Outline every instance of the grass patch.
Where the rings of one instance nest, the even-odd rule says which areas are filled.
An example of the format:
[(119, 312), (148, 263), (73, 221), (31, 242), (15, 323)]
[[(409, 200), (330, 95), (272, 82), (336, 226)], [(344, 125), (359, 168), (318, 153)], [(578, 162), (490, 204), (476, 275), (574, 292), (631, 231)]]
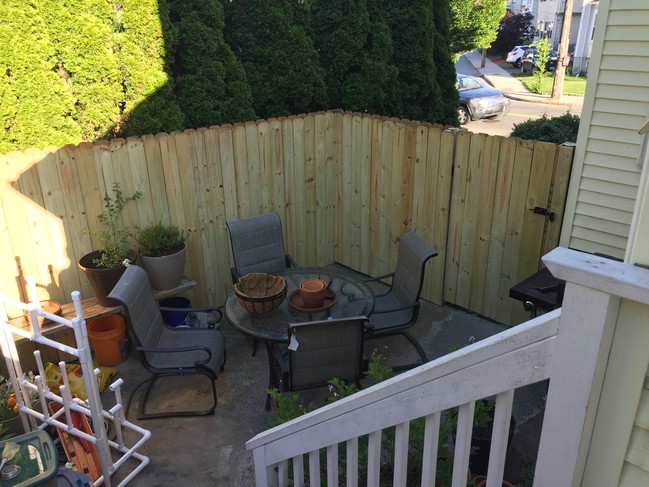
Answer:
[[(584, 96), (587, 81), (585, 77), (578, 77), (565, 75), (564, 79), (563, 94), (568, 95)], [(542, 81), (541, 88), (541, 94), (549, 94), (551, 93), (554, 81), (554, 72), (546, 74)], [(518, 79), (529, 89), (533, 79), (533, 76), (529, 73), (523, 73), (519, 71), (510, 71), (510, 74), (514, 77)]]

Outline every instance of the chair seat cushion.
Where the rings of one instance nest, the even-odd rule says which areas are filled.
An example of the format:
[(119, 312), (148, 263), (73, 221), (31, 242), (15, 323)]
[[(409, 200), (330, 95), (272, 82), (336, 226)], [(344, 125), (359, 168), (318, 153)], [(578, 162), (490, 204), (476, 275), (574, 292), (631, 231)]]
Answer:
[[(224, 360), (225, 338), (219, 330), (211, 329), (176, 328), (163, 327), (163, 331), (159, 336), (156, 348), (160, 348), (205, 347), (211, 351), (211, 359), (205, 366), (209, 368), (217, 375)], [(205, 354), (194, 352), (154, 353), (147, 353), (149, 363), (156, 368), (195, 368), (195, 360), (202, 360), (206, 358)]]

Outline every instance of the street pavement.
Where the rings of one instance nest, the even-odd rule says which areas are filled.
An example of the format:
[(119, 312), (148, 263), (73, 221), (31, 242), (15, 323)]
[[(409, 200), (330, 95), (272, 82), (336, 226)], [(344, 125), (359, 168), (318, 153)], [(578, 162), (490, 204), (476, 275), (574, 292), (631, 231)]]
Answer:
[(480, 76), (510, 99), (534, 103), (538, 103), (567, 106), (572, 110), (580, 113), (583, 106), (583, 96), (571, 96), (563, 95), (560, 99), (554, 100), (550, 98), (550, 95), (541, 95), (530, 92), (522, 82), (512, 76), (505, 70), (487, 58), (485, 60), (485, 66), (481, 68), (482, 60), (482, 55), (480, 50), (476, 50), (462, 55), (480, 75)]

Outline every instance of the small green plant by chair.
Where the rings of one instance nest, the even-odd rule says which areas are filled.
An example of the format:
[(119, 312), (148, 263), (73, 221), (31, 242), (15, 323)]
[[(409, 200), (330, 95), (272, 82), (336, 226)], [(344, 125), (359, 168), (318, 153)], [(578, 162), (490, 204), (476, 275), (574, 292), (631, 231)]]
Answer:
[(141, 255), (149, 257), (159, 257), (173, 254), (182, 250), (188, 237), (183, 231), (172, 225), (166, 225), (162, 223), (157, 223), (139, 230), (136, 240), (138, 251)]
[(125, 197), (121, 189), (119, 182), (114, 182), (113, 187), (114, 198), (106, 191), (104, 198), (104, 210), (98, 217), (98, 221), (102, 226), (101, 230), (90, 232), (90, 235), (94, 237), (99, 241), (101, 254), (100, 258), (93, 259), (93, 264), (100, 268), (113, 268), (123, 264), (125, 259), (128, 255), (130, 248), (128, 239), (131, 235), (128, 229), (122, 227), (120, 219), (121, 212), (128, 202), (137, 200), (142, 197), (142, 192), (139, 190), (129, 197)]

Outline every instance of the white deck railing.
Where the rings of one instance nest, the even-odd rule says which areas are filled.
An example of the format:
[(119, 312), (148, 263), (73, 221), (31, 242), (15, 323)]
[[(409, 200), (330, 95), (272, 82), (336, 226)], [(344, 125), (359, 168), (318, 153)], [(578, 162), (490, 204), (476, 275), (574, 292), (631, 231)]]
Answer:
[[(253, 452), (257, 486), (287, 485), (291, 469), (295, 486), (310, 485), (338, 486), (339, 465), (346, 466), (344, 486), (359, 485), (359, 471), (364, 470), (362, 483), (372, 487), (391, 481), (380, 477), (380, 467), (389, 449), (382, 449), (381, 438), (387, 428), (394, 427), (393, 486), (406, 486), (410, 423), (417, 418), (425, 418), (421, 465), (421, 486), (435, 486), (438, 453), (449, 445), (438, 445), (441, 418), (447, 409), (459, 407), (454, 449), (452, 487), (465, 487), (475, 400), (496, 395), (497, 401), (489, 462), (487, 487), (501, 487), (513, 394), (517, 388), (550, 378), (534, 478), (534, 486), (580, 485), (583, 479), (596, 479), (597, 485), (616, 486), (625, 461), (625, 455), (640, 393), (646, 382), (646, 363), (641, 352), (634, 361), (624, 355), (634, 341), (645, 344), (649, 322), (649, 271), (640, 267), (558, 247), (542, 259), (554, 276), (567, 282), (562, 308), (419, 367), (392, 379), (258, 435), (246, 444)], [(345, 444), (346, 459), (339, 460), (338, 447)], [(320, 470), (320, 451), (326, 460), (326, 469)], [(303, 473), (303, 463), (306, 456), (308, 467), (307, 479)], [(367, 459), (358, 445), (367, 444)], [(617, 439), (612, 447), (607, 440), (611, 435)], [(618, 414), (621, 405), (628, 414)], [(623, 391), (612, 395), (611, 389)]]
[[(421, 485), (435, 486), (438, 449), (449, 447), (438, 443), (442, 411), (459, 406), (454, 452), (452, 486), (466, 486), (475, 401), (496, 395), (496, 406), (489, 467), (489, 485), (500, 486), (502, 481), (514, 390), (549, 378), (559, 318), (558, 310), (450, 354), (256, 436), (247, 443), (247, 448), (253, 450), (257, 486), (287, 486), (291, 468), (294, 486), (306, 485), (303, 470), (304, 455), (308, 460), (308, 485), (321, 485), (320, 451), (326, 452), (326, 468), (322, 468), (328, 486), (338, 485), (340, 464), (345, 466), (345, 485), (354, 486), (359, 484), (359, 438), (367, 436), (366, 486), (379, 486), (380, 472), (383, 452), (381, 445), (382, 431), (394, 426), (393, 486), (406, 486), (410, 423), (417, 418), (425, 418)], [(345, 444), (346, 458), (341, 460), (338, 454), (338, 447)]]

